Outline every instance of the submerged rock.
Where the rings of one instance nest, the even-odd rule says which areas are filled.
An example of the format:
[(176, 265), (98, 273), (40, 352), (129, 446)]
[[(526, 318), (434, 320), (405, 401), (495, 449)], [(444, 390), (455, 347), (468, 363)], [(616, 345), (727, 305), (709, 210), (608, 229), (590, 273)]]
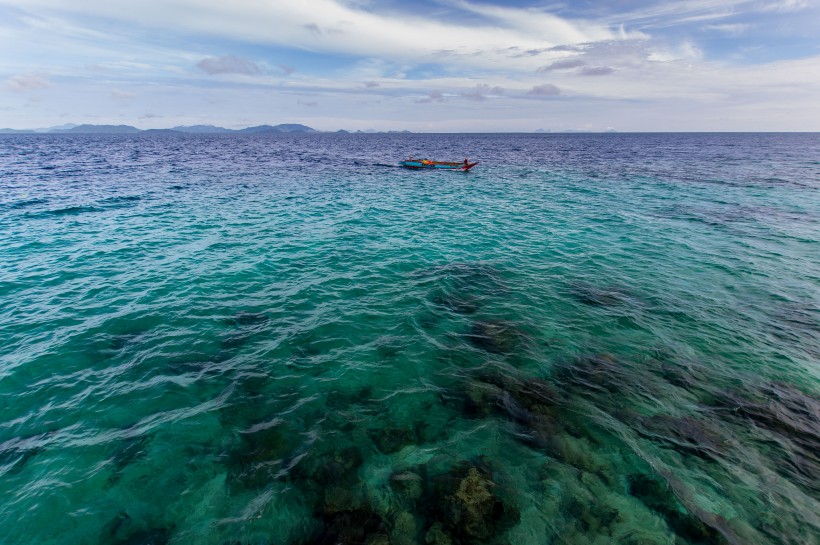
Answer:
[(368, 430), (368, 435), (380, 451), (385, 454), (391, 454), (398, 451), (405, 446), (417, 443), (418, 439), (416, 431), (409, 427), (387, 426), (374, 429)]
[(394, 545), (415, 545), (417, 541), (418, 528), (416, 520), (412, 513), (404, 511), (397, 514), (395, 518), (391, 535), (391, 540)]
[(501, 271), (488, 264), (482, 263), (462, 263), (457, 262), (419, 271), (414, 275), (417, 279), (434, 281), (436, 286), (430, 296), (430, 300), (437, 308), (456, 315), (472, 315), (488, 304), (491, 300), (507, 293), (509, 289)]
[(659, 415), (639, 420), (638, 432), (647, 438), (661, 442), (685, 454), (691, 454), (705, 459), (716, 460), (724, 455), (725, 451), (734, 447), (734, 442), (727, 432), (707, 422), (690, 416), (676, 417)]
[(528, 337), (519, 329), (519, 325), (509, 321), (501, 320), (487, 320), (485, 321), (478, 321), (473, 324), (467, 336), (468, 340), (473, 346), (494, 354), (508, 355), (514, 353), (524, 345)]
[(431, 279), (454, 293), (463, 293), (476, 292), (491, 295), (497, 295), (505, 293), (509, 290), (501, 270), (489, 264), (480, 262), (455, 262), (418, 271), (413, 276), (422, 279)]
[(112, 457), (113, 467), (112, 473), (108, 481), (108, 485), (113, 485), (121, 478), (124, 471), (128, 466), (136, 462), (147, 454), (147, 447), (151, 439), (150, 435), (137, 435), (123, 440), (118, 448)]
[(223, 351), (233, 351), (242, 347), (247, 344), (253, 339), (255, 334), (260, 332), (270, 319), (266, 314), (241, 311), (236, 314), (232, 317), (225, 320), (226, 324), (234, 328), (222, 335), (220, 346)]
[[(425, 540), (434, 540), (443, 545), (450, 536), (454, 542), (465, 543), (481, 543), (489, 541), (518, 521), (519, 515), (517, 510), (502, 501), (495, 491), (496, 486), (488, 469), (475, 465), (460, 465), (454, 468), (446, 478), (439, 480), (433, 491), (433, 497), (428, 508), (428, 518), (432, 523), (425, 536)], [(432, 530), (437, 522), (440, 529)]]
[(324, 491), (327, 487), (338, 486), (352, 488), (356, 486), (358, 482), (357, 471), (364, 460), (358, 448), (354, 446), (334, 445), (328, 450), (313, 450), (291, 471), (290, 478), (311, 490)]
[(560, 368), (557, 374), (558, 381), (570, 387), (574, 392), (584, 396), (606, 393), (615, 393), (633, 391), (639, 382), (638, 377), (620, 361), (610, 354), (601, 354), (579, 358), (571, 363)]
[(333, 514), (345, 511), (350, 511), (360, 509), (364, 506), (364, 501), (362, 492), (360, 486), (328, 486), (324, 492), (324, 500), (320, 510), (326, 515)]
[(324, 519), (323, 528), (310, 543), (314, 545), (390, 545), (389, 530), (387, 525), (377, 514), (365, 509), (359, 509), (336, 513)]
[(428, 545), (453, 545), (452, 537), (447, 532), (444, 527), (440, 522), (435, 522), (425, 535), (425, 543)]
[(391, 475), (390, 485), (397, 494), (411, 503), (415, 502), (423, 495), (423, 485), (421, 476), (414, 472), (410, 471), (405, 471)]
[(438, 307), (456, 314), (467, 315), (471, 315), (475, 313), (482, 307), (484, 303), (479, 297), (468, 295), (462, 295), (452, 294), (445, 292), (439, 292), (432, 297), (432, 302)]
[(703, 545), (726, 545), (730, 543), (720, 532), (691, 514), (678, 502), (672, 489), (662, 481), (647, 475), (638, 474), (629, 476), (628, 481), (629, 493), (640, 500), (650, 509), (665, 519), (674, 532), (688, 543)]
[(266, 313), (260, 313), (244, 311), (240, 311), (227, 321), (231, 324), (240, 327), (245, 327), (259, 325), (267, 323), (270, 320)]
[(554, 414), (555, 407), (563, 403), (562, 396), (552, 383), (539, 377), (527, 376), (510, 366), (498, 365), (481, 369), (476, 373), (475, 377), (467, 380), (464, 392), (469, 410), (486, 414), (492, 409), (506, 414), (516, 420), (530, 421), (534, 415), (550, 416)]
[(503, 506), (500, 501), (492, 492), (494, 485), (487, 475), (483, 475), (477, 468), (471, 467), (464, 478), (459, 482), (458, 487), (452, 495), (448, 497), (448, 504), (451, 527), (470, 537), (485, 540), (494, 534), (495, 521), (503, 515)]
[(717, 405), (730, 409), (736, 414), (743, 416), (768, 430), (790, 439), (803, 448), (815, 453), (820, 452), (820, 399), (810, 396), (790, 385), (782, 383), (767, 383), (754, 390), (750, 388), (739, 392), (727, 392), (718, 398)]
[(250, 342), (253, 337), (252, 333), (244, 332), (232, 332), (223, 336), (220, 342), (220, 349), (228, 351), (241, 348)]
[(145, 529), (136, 524), (126, 512), (121, 512), (104, 525), (99, 536), (99, 545), (164, 545), (168, 543), (172, 537), (172, 533), (170, 529), (162, 527)]
[(22, 449), (12, 448), (0, 449), (0, 475), (9, 476), (19, 474), (33, 458), (43, 450), (42, 447), (30, 447), (32, 448)]
[(778, 439), (773, 443), (768, 437), (761, 437), (781, 453), (776, 458), (776, 469), (795, 484), (812, 494), (820, 494), (820, 420), (820, 401), (817, 397), (811, 396), (788, 384), (774, 382), (761, 384), (748, 384), (742, 389), (719, 393), (711, 404), (714, 408), (726, 410), (726, 416), (733, 419), (741, 419), (763, 429), (767, 435), (772, 434)]
[(405, 346), (405, 341), (399, 336), (387, 335), (379, 338), (375, 343), (375, 345), (379, 359), (384, 361), (396, 358), (403, 350)]
[(257, 424), (240, 434), (240, 441), (228, 454), (225, 460), (228, 470), (227, 484), (232, 488), (239, 487), (249, 489), (258, 489), (266, 486), (275, 479), (296, 446), (290, 430), (278, 418), (273, 421)]
[(612, 307), (624, 304), (628, 302), (630, 297), (623, 289), (614, 287), (603, 288), (587, 282), (581, 281), (578, 281), (569, 283), (569, 289), (570, 293), (575, 299), (584, 304), (589, 306), (606, 307)]
[(505, 393), (503, 389), (497, 385), (477, 380), (469, 379), (466, 383), (464, 390), (464, 412), (471, 417), (485, 417), (490, 415), (497, 411), (501, 400)]
[(150, 529), (136, 532), (124, 539), (113, 542), (116, 545), (165, 545), (171, 540), (171, 533), (168, 529), (162, 528)]

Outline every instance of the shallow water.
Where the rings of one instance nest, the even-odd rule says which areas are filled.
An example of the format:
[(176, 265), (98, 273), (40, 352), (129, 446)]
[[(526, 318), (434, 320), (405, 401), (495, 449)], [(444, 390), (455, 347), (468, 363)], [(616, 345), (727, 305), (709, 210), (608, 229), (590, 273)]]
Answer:
[[(598, 135), (9, 136), (0, 138), (0, 509), (2, 543), (177, 544), (279, 543), (460, 544), (665, 544), (818, 543), (820, 523), (820, 138), (816, 134)], [(411, 172), (393, 166), (407, 155), (482, 161), (471, 173)]]

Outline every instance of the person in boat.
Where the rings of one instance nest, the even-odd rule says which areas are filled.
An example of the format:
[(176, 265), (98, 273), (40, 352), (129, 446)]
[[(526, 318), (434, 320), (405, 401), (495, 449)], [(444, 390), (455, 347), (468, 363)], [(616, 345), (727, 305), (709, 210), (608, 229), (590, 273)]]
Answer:
[(468, 160), (466, 157), (464, 160), (464, 167), (467, 168), (468, 166)]

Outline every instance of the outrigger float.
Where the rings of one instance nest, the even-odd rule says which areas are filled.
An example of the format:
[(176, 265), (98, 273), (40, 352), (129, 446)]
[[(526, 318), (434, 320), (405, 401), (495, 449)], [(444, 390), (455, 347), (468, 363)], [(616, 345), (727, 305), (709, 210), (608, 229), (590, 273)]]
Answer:
[(400, 162), (399, 164), (404, 167), (411, 169), (430, 169), (451, 170), (467, 172), (472, 168), (479, 163), (478, 161), (470, 163), (467, 158), (462, 162), (431, 161), (426, 159), (415, 159), (411, 156), (406, 160)]

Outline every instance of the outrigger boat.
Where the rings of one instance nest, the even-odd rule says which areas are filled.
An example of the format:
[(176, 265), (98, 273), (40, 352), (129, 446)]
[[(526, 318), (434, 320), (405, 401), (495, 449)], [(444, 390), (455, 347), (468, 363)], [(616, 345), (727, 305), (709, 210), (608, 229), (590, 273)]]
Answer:
[(409, 156), (408, 159), (400, 162), (399, 164), (404, 167), (412, 169), (440, 169), (445, 170), (468, 171), (476, 165), (478, 164), (478, 161), (470, 163), (466, 158), (463, 162), (432, 161), (425, 159), (415, 159)]

